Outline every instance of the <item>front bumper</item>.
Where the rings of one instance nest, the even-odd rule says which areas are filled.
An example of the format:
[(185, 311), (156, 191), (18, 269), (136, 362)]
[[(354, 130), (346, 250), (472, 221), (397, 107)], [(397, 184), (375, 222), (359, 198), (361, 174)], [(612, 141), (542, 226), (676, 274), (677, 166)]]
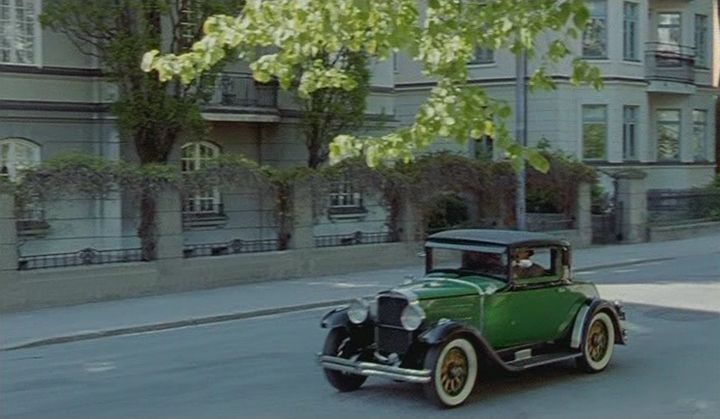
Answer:
[(318, 354), (318, 363), (324, 368), (354, 374), (368, 376), (373, 376), (414, 383), (427, 383), (431, 381), (431, 374), (430, 370), (419, 370), (403, 368), (375, 363), (369, 362), (357, 362), (343, 358)]

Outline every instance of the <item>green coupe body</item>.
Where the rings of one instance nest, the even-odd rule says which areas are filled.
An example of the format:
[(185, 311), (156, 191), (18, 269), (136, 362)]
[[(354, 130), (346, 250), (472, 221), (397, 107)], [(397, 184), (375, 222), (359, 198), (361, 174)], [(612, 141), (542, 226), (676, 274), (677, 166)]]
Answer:
[(495, 366), (510, 371), (518, 371), (540, 365), (574, 359), (581, 368), (589, 372), (600, 372), (608, 365), (615, 344), (626, 344), (626, 334), (621, 324), (625, 317), (620, 303), (601, 300), (594, 284), (572, 280), (570, 245), (566, 242), (545, 234), (499, 230), (452, 230), (430, 236), (425, 245), (426, 273), (421, 279), (414, 278), (371, 299), (357, 300), (349, 306), (333, 310), (323, 318), (322, 326), (330, 330), (319, 360), (330, 383), (342, 392), (357, 389), (370, 375), (423, 384), (427, 396), (441, 406), (455, 406), (462, 403), (471, 392), (479, 370)]

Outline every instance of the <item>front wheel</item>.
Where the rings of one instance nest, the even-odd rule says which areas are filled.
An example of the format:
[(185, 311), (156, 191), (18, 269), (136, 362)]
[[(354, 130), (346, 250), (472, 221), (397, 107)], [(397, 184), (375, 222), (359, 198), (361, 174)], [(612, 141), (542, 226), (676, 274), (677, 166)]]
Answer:
[[(347, 332), (342, 329), (332, 329), (329, 333), (326, 339), (323, 350), (323, 355), (327, 355), (339, 357), (347, 359), (356, 359), (360, 352), (352, 347), (350, 338)], [(334, 387), (341, 392), (345, 392), (357, 390), (366, 381), (367, 377), (365, 376), (327, 369), (324, 369), (324, 373), (329, 383)]]
[(580, 369), (592, 373), (599, 372), (605, 369), (609, 362), (613, 353), (615, 336), (613, 322), (606, 312), (600, 312), (593, 315), (588, 327), (586, 338), (583, 347), (583, 352), (581, 357), (577, 358), (577, 364)]
[(478, 364), (477, 355), (473, 345), (467, 340), (463, 338), (455, 338), (444, 344), (433, 347), (429, 350), (425, 358), (424, 367), (431, 371), (431, 381), (423, 385), (426, 397), (433, 402), (441, 407), (453, 407), (462, 404), (473, 390), (477, 376)]

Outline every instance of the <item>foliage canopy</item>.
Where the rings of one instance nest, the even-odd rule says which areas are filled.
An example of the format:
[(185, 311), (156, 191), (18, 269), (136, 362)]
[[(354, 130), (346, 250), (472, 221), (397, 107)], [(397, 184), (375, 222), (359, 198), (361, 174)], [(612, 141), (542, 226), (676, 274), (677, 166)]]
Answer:
[[(155, 48), (144, 56), (142, 68), (147, 71), (157, 71), (162, 82), (178, 76), (183, 83), (191, 83), (233, 51), (249, 62), (255, 78), (262, 83), (276, 77), (282, 88), (288, 89), (296, 85), (300, 96), (308, 97), (315, 91), (326, 88), (354, 89), (358, 83), (348, 72), (317, 57), (322, 54), (332, 56), (343, 50), (362, 52), (377, 60), (386, 60), (395, 52), (402, 51), (421, 64), (424, 74), (437, 82), (426, 102), (420, 107), (413, 124), (382, 136), (361, 138), (346, 134), (336, 136), (329, 150), (332, 161), (363, 155), (370, 167), (385, 161), (408, 161), (439, 138), (450, 138), (462, 143), (468, 139), (488, 135), (494, 138), (498, 147), (505, 150), (516, 166), (525, 158), (537, 169), (548, 170), (547, 162), (536, 149), (526, 149), (512, 141), (504, 123), (511, 110), (506, 103), (490, 98), (480, 86), (468, 85), (467, 65), (477, 48), (497, 50), (508, 49), (516, 53), (526, 49), (530, 58), (538, 58), (538, 67), (530, 77), (530, 87), (552, 88), (554, 84), (546, 69), (570, 55), (568, 40), (577, 39), (590, 17), (583, 0), (429, 0), (422, 14), (417, 0), (249, 0), (239, 16), (219, 15), (210, 17), (204, 24), (204, 37), (183, 54), (165, 54)], [(600, 87), (599, 71), (581, 60), (574, 60), (571, 81), (576, 84), (584, 81)], [(540, 51), (537, 41), (542, 33), (549, 46)]]

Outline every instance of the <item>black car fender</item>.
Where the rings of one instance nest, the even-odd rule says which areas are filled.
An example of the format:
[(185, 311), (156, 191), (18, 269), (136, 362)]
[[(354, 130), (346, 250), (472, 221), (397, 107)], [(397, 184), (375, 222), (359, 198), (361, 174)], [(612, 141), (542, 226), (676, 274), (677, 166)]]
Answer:
[(475, 329), (459, 322), (451, 321), (445, 321), (435, 325), (422, 333), (418, 337), (418, 341), (430, 346), (439, 345), (449, 341), (455, 337), (462, 336), (468, 339), (474, 346), (478, 356), (508, 371), (518, 371), (519, 368), (511, 366), (505, 363), (481, 334)]
[(619, 303), (614, 303), (598, 298), (594, 298), (581, 307), (578, 312), (572, 332), (571, 339), (571, 348), (581, 349), (583, 344), (586, 340), (591, 318), (599, 312), (604, 312), (608, 314), (613, 324), (615, 340), (614, 343), (624, 345), (627, 341), (626, 331), (621, 326), (620, 320), (624, 320), (625, 316), (622, 307)]
[(351, 323), (348, 317), (347, 312), (350, 307), (344, 306), (346, 307), (338, 307), (333, 309), (325, 314), (321, 320), (320, 324), (321, 328), (326, 328), (331, 330), (337, 328), (341, 327), (348, 328)]

